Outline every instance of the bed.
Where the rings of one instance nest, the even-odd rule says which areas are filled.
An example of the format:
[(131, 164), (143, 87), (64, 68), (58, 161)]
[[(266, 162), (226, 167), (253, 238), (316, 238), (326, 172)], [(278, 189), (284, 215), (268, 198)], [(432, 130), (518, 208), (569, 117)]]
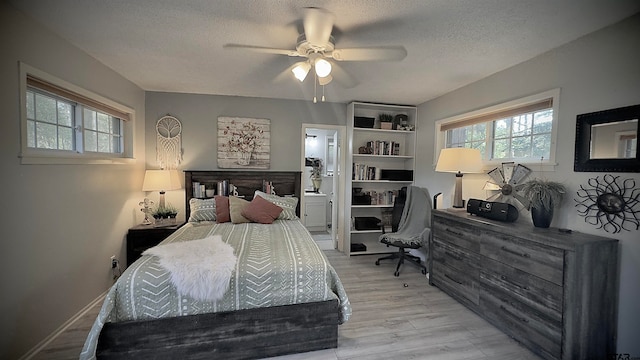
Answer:
[[(336, 273), (298, 218), (281, 216), (271, 224), (249, 223), (219, 223), (212, 221), (189, 222), (160, 244), (167, 245), (193, 243), (212, 235), (217, 235), (233, 248), (233, 253), (237, 259), (228, 289), (219, 301), (200, 301), (179, 293), (169, 279), (170, 275), (159, 263), (156, 256), (144, 255), (128, 268), (109, 291), (85, 344), (80, 358), (129, 358), (250, 359), (282, 355), (337, 347), (337, 326), (348, 320), (351, 310), (348, 298)], [(253, 198), (256, 190), (261, 190), (264, 182), (269, 182), (278, 194), (300, 197), (300, 172), (185, 171), (185, 186), (187, 218), (191, 216), (189, 204), (194, 192), (193, 183), (201, 183), (212, 189), (218, 181), (227, 180), (236, 186), (239, 196), (249, 200)], [(295, 210), (299, 216), (299, 203)]]

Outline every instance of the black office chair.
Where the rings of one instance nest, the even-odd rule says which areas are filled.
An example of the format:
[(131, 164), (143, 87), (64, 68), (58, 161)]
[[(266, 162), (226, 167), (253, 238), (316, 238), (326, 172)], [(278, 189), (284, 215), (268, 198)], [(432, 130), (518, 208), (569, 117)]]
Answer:
[(392, 254), (378, 259), (374, 264), (379, 265), (381, 260), (394, 259), (399, 259), (394, 276), (399, 276), (401, 265), (406, 261), (417, 266), (422, 269), (422, 274), (426, 275), (427, 269), (419, 257), (409, 254), (408, 250), (412, 249), (427, 248), (428, 238), (430, 234), (431, 212), (431, 200), (428, 192), (426, 189), (414, 186), (410, 186), (405, 192), (401, 190), (394, 204), (392, 216), (392, 233), (385, 233), (384, 226), (382, 226), (383, 233), (380, 237), (380, 241), (388, 246), (393, 246), (398, 248), (398, 252)]

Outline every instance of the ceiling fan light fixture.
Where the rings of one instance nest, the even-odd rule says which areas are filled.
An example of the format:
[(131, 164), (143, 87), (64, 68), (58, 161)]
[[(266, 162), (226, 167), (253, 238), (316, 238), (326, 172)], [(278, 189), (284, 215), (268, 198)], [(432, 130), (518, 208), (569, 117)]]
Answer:
[(332, 68), (331, 64), (326, 60), (322, 58), (319, 58), (315, 60), (314, 68), (315, 67), (316, 74), (321, 78), (327, 77), (331, 72)]
[(292, 71), (295, 77), (301, 82), (305, 79), (311, 68), (311, 65), (307, 62), (299, 62), (292, 70)]

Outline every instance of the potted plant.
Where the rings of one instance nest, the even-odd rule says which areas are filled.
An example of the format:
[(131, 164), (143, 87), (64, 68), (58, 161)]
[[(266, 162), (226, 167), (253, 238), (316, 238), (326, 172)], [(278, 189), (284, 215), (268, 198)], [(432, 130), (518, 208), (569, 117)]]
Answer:
[(541, 179), (533, 179), (524, 183), (519, 189), (524, 197), (530, 201), (531, 213), (534, 226), (544, 228), (548, 228), (552, 220), (555, 207), (559, 205), (562, 201), (566, 192), (566, 188), (562, 183)]
[(170, 204), (156, 208), (152, 214), (155, 220), (155, 226), (163, 226), (175, 224), (178, 211), (175, 207)]
[(313, 185), (314, 192), (318, 193), (322, 182), (322, 159), (314, 159), (312, 163), (312, 167), (310, 177), (311, 180)]
[(389, 130), (393, 129), (393, 115), (391, 114), (386, 113), (382, 113), (378, 115), (378, 118), (380, 122), (380, 128), (383, 129)]

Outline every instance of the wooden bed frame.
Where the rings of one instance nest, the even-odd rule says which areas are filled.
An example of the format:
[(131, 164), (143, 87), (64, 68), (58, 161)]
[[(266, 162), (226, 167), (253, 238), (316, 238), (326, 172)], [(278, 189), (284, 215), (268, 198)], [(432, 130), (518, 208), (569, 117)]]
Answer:
[[(339, 312), (337, 299), (327, 301), (217, 313), (204, 314), (153, 320), (131, 321), (105, 324), (99, 338), (96, 355), (100, 359), (134, 358), (139, 359), (176, 359), (180, 358), (199, 359), (253, 359), (319, 350), (337, 347)], [(261, 191), (263, 180), (272, 182), (278, 195), (293, 195), (300, 199), (301, 191), (300, 172), (252, 171), (185, 171), (185, 201), (188, 220), (189, 212), (188, 203), (193, 194), (192, 183), (199, 182), (212, 189), (218, 181), (227, 180), (238, 188), (238, 194), (250, 201), (256, 189)]]

